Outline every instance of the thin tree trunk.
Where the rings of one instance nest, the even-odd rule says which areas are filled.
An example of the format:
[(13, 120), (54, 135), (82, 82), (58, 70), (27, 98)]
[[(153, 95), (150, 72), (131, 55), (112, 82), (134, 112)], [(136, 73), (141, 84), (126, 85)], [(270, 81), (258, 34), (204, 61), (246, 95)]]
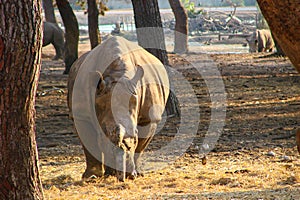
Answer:
[(296, 69), (300, 72), (300, 28), (299, 30), (300, 24), (300, 1), (298, 0), (291, 1), (285, 0), (287, 1), (279, 0), (257, 0), (262, 13), (267, 21), (271, 31), (275, 39), (278, 43), (282, 49), (284, 53), (288, 56)]
[[(157, 0), (132, 0), (132, 4), (134, 9), (134, 16), (137, 34), (138, 42), (140, 46), (141, 46), (158, 58), (165, 66), (169, 65), (167, 53), (165, 43), (164, 33), (162, 27), (162, 23)], [(174, 93), (170, 89), (170, 94), (167, 102), (166, 109), (167, 115), (173, 115), (178, 116), (180, 115), (180, 111), (178, 107), (179, 103)], [(170, 82), (171, 87), (172, 89), (172, 85)]]
[(70, 69), (72, 65), (78, 57), (78, 51), (79, 33), (79, 29), (77, 20), (75, 15), (70, 5), (68, 0), (57, 0), (56, 2), (61, 16), (65, 27), (65, 57), (64, 55), (65, 69), (64, 74), (68, 74)]
[(55, 16), (53, 4), (53, 0), (42, 0), (44, 13), (45, 13), (45, 18), (47, 22), (49, 22), (57, 24), (57, 21)]
[(89, 37), (92, 50), (96, 46), (101, 43), (101, 39), (99, 30), (98, 26), (98, 22), (99, 12), (97, 7), (96, 0), (88, 0), (88, 23)]
[(174, 52), (177, 53), (186, 53), (188, 50), (188, 18), (187, 13), (180, 0), (169, 0), (169, 3), (171, 7), (174, 14), (176, 23), (175, 26), (175, 31)]
[(0, 24), (0, 199), (43, 199), (42, 185), (39, 176), (37, 147), (35, 137), (35, 97), (41, 64), (42, 28), (41, 1), (15, 0), (2, 0), (0, 3), (0, 13), (1, 17)]

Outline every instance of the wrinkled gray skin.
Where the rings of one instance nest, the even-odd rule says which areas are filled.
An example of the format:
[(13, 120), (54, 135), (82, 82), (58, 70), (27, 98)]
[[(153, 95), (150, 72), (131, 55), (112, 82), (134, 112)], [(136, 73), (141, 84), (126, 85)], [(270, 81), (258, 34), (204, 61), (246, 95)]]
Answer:
[(250, 36), (251, 37), (246, 39), (249, 45), (249, 51), (250, 53), (261, 52), (270, 52), (274, 51), (275, 45), (270, 31), (268, 30), (262, 29), (264, 30), (257, 30)]
[(62, 29), (55, 24), (50, 22), (43, 22), (43, 43), (43, 47), (48, 45), (51, 44), (54, 46), (56, 53), (55, 57), (52, 59), (56, 60), (62, 58), (63, 58), (64, 52), (64, 33)]
[[(139, 160), (141, 155), (150, 142), (154, 135), (164, 109), (169, 93), (169, 88), (167, 74), (162, 64), (154, 57), (145, 51), (134, 51), (134, 54), (117, 59), (107, 68), (103, 74), (97, 72), (100, 79), (96, 90), (95, 103), (95, 109), (99, 124), (105, 134), (114, 145), (114, 147), (108, 146), (104, 140), (100, 140), (103, 151), (96, 154), (103, 154), (100, 162), (87, 149), (83, 144), (84, 151), (86, 158), (86, 169), (82, 177), (84, 179), (92, 177), (99, 177), (105, 175), (115, 175), (120, 181), (124, 181), (126, 177), (133, 179), (141, 173)], [(72, 118), (72, 98), (73, 88), (78, 70), (87, 63), (84, 59), (91, 59), (90, 65), (98, 65), (96, 60), (98, 56), (96, 48), (91, 51), (81, 56), (72, 66), (69, 74), (68, 85), (68, 104), (70, 111), (70, 115)], [(121, 43), (121, 47), (132, 45), (119, 37), (113, 37), (108, 44), (112, 44), (112, 47), (103, 43), (104, 49), (113, 49), (113, 45)], [(107, 158), (112, 158), (113, 164), (108, 164)], [(147, 62), (151, 62), (155, 64), (147, 68)], [(132, 73), (132, 69), (134, 72), (133, 76), (128, 75), (128, 72)], [(146, 84), (154, 80), (155, 84)], [(87, 57), (92, 52), (94, 56)], [(103, 58), (107, 57), (104, 52)], [(159, 64), (162, 68), (157, 67)]]

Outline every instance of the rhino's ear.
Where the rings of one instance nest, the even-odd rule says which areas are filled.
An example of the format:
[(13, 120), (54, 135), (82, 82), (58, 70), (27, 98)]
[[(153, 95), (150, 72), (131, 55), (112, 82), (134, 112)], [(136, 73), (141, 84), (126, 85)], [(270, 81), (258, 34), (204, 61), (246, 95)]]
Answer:
[(95, 87), (96, 84), (96, 86), (97, 92), (101, 91), (105, 88), (106, 84), (101, 73), (98, 71), (94, 71), (96, 72), (90, 72), (90, 82), (91, 86)]
[(106, 85), (105, 80), (104, 81), (103, 77), (101, 73), (97, 71), (98, 77), (99, 75), (99, 80), (97, 86), (97, 90), (101, 91), (104, 90), (104, 89)]

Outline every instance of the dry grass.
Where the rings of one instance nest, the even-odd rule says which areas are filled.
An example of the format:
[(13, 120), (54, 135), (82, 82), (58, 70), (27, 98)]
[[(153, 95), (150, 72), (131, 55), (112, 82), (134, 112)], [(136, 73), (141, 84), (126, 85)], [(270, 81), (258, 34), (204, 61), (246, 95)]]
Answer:
[(42, 162), (41, 173), (44, 185), (44, 191), (46, 199), (154, 199), (172, 199), (176, 198), (199, 199), (205, 199), (210, 197), (213, 199), (230, 199), (234, 198), (243, 199), (287, 199), (284, 197), (293, 197), (289, 199), (299, 199), (300, 195), (300, 167), (299, 156), (291, 156), (289, 160), (283, 160), (280, 155), (295, 155), (295, 149), (277, 149), (275, 158), (265, 155), (269, 152), (255, 152), (256, 156), (251, 156), (250, 152), (213, 153), (209, 156), (207, 165), (202, 165), (201, 159), (197, 158), (193, 158), (187, 155), (164, 169), (148, 173), (134, 181), (128, 180), (124, 183), (117, 181), (115, 177), (101, 178), (86, 182), (81, 181), (81, 175), (84, 171), (85, 165), (83, 157), (58, 157)]

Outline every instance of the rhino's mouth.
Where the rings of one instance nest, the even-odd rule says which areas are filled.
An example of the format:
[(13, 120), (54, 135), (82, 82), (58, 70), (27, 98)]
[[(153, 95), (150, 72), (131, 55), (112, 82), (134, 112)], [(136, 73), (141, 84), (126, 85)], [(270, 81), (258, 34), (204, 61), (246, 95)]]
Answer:
[(135, 150), (137, 146), (137, 134), (136, 134), (132, 137), (131, 135), (129, 138), (127, 133), (126, 135), (126, 130), (122, 125), (118, 125), (116, 129), (116, 135), (118, 140), (116, 152), (116, 165), (117, 177), (120, 181), (124, 181), (126, 177), (126, 173), (129, 178), (135, 178), (137, 174), (135, 168), (134, 156)]
[(125, 178), (128, 177), (132, 179), (134, 179), (137, 175), (136, 168), (135, 170), (134, 152), (134, 148), (130, 147), (125, 147), (126, 142), (122, 143), (120, 147), (117, 147), (115, 154), (116, 156), (116, 173), (118, 180), (123, 181), (125, 181)]

